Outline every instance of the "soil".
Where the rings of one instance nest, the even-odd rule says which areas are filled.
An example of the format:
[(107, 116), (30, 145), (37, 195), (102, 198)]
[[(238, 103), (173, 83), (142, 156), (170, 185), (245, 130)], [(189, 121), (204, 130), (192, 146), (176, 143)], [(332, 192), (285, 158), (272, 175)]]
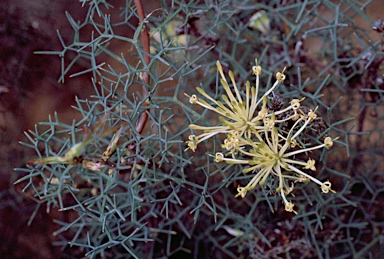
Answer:
[[(69, 42), (72, 31), (64, 12), (69, 10), (73, 17), (81, 17), (86, 10), (79, 7), (78, 1), (58, 1), (42, 0), (36, 1), (20, 0), (4, 1), (0, 3), (0, 68), (0, 160), (2, 165), (0, 171), (0, 233), (0, 253), (2, 258), (59, 258), (62, 253), (60, 247), (56, 247), (51, 244), (55, 239), (52, 234), (58, 227), (53, 222), (52, 218), (60, 219), (60, 215), (53, 211), (45, 214), (45, 205), (41, 207), (31, 225), (27, 225), (29, 219), (35, 210), (36, 202), (20, 192), (21, 185), (14, 186), (13, 182), (19, 177), (12, 169), (16, 167), (22, 167), (31, 154), (18, 144), (18, 140), (25, 141), (24, 131), (34, 128), (35, 123), (47, 120), (49, 114), (53, 115), (54, 111), (58, 112), (60, 118), (65, 122), (69, 122), (79, 116), (73, 112), (71, 105), (75, 104), (75, 96), (85, 98), (92, 88), (89, 75), (68, 80), (63, 84), (58, 83), (61, 69), (60, 59), (56, 56), (34, 54), (35, 51), (48, 50), (62, 50), (61, 46), (56, 33), (58, 29), (64, 40)], [(79, 68), (73, 67), (74, 71)]]
[[(64, 254), (74, 254), (74, 251), (62, 251), (60, 247), (51, 244), (58, 239), (51, 234), (59, 228), (52, 219), (65, 220), (63, 213), (52, 210), (47, 214), (45, 204), (38, 210), (32, 223), (28, 227), (28, 221), (35, 212), (36, 201), (27, 194), (21, 192), (22, 185), (13, 184), (20, 176), (12, 169), (24, 166), (26, 162), (33, 154), (21, 146), (18, 141), (27, 141), (24, 132), (34, 128), (35, 123), (48, 120), (48, 114), (52, 115), (57, 112), (61, 121), (68, 123), (80, 117), (71, 107), (75, 102), (75, 96), (84, 99), (90, 95), (93, 89), (89, 75), (71, 78), (65, 77), (65, 84), (57, 82), (60, 76), (61, 66), (60, 59), (53, 55), (35, 55), (35, 51), (61, 50), (62, 46), (55, 31), (59, 31), (65, 42), (70, 42), (73, 32), (64, 11), (69, 12), (75, 21), (84, 16), (87, 8), (80, 8), (81, 4), (77, 1), (58, 0), (54, 1), (48, 0), (2, 0), (0, 4), (0, 135), (0, 210), (0, 258), (66, 258)], [(382, 8), (376, 8), (378, 15), (370, 15), (374, 19), (381, 17)], [(72, 68), (72, 73), (83, 69), (77, 65)]]
[[(73, 30), (66, 15), (67, 11), (75, 21), (82, 21), (87, 13), (88, 7), (81, 8), (80, 1), (54, 0), (1, 0), (0, 6), (0, 145), (0, 222), (0, 258), (66, 258), (65, 254), (76, 255), (76, 251), (62, 251), (61, 246), (53, 246), (53, 242), (59, 239), (51, 234), (60, 227), (53, 220), (65, 220), (66, 214), (52, 209), (47, 214), (45, 203), (36, 211), (36, 205), (38, 201), (27, 193), (22, 193), (23, 184), (14, 185), (15, 181), (20, 177), (14, 168), (23, 167), (29, 159), (35, 155), (32, 150), (28, 150), (19, 144), (19, 141), (29, 142), (23, 132), (33, 130), (36, 124), (46, 120), (56, 112), (63, 123), (69, 123), (81, 117), (71, 106), (76, 104), (74, 98), (85, 99), (93, 93), (93, 86), (91, 82), (91, 74), (68, 78), (72, 74), (85, 69), (78, 64), (74, 65), (62, 82), (57, 81), (61, 75), (61, 59), (56, 55), (37, 55), (35, 51), (59, 51), (63, 49), (57, 31), (65, 43), (70, 43), (73, 39)], [(158, 7), (159, 1), (145, 1), (146, 13)], [(115, 0), (113, 4), (124, 6), (125, 0)], [(111, 12), (120, 12), (120, 8), (111, 8)], [(32, 223), (28, 225), (31, 216), (35, 216)], [(71, 62), (70, 56), (65, 62)]]

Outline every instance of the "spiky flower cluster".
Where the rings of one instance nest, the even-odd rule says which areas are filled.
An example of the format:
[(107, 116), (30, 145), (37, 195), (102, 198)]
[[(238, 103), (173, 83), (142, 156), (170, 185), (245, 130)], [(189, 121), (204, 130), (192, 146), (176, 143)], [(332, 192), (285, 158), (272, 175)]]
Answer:
[(206, 127), (193, 124), (189, 126), (191, 129), (204, 131), (199, 135), (190, 135), (187, 144), (189, 149), (195, 151), (199, 143), (209, 139), (218, 134), (225, 134), (225, 138), (222, 144), (223, 152), (214, 154), (215, 162), (225, 162), (229, 164), (240, 164), (246, 166), (242, 173), (253, 173), (254, 175), (250, 182), (245, 186), (239, 186), (237, 196), (245, 197), (247, 192), (255, 188), (257, 184), (264, 185), (269, 178), (277, 182), (277, 191), (282, 197), (286, 211), (296, 213), (293, 203), (285, 197), (294, 190), (294, 183), (312, 181), (319, 185), (323, 193), (334, 192), (331, 188), (331, 183), (327, 180), (323, 182), (302, 170), (316, 171), (315, 160), (308, 157), (307, 161), (301, 161), (302, 156), (307, 157), (312, 150), (332, 147), (334, 141), (329, 137), (325, 137), (322, 144), (308, 146), (300, 145), (300, 136), (305, 133), (317, 116), (316, 109), (300, 109), (302, 99), (292, 99), (287, 107), (278, 104), (279, 109), (271, 109), (268, 101), (275, 95), (274, 91), (279, 84), (283, 83), (286, 77), (284, 71), (276, 73), (276, 80), (272, 87), (265, 92), (262, 96), (258, 97), (259, 92), (260, 78), (262, 71), (256, 60), (256, 64), (252, 69), (252, 74), (256, 76), (256, 84), (252, 88), (249, 82), (245, 82), (245, 94), (241, 93), (235, 81), (233, 72), (229, 70), (230, 83), (226, 80), (221, 64), (217, 60), (217, 67), (221, 77), (220, 81), (225, 91), (220, 100), (216, 100), (207, 94), (203, 89), (198, 87), (197, 90), (206, 100), (199, 98), (195, 95), (188, 96), (191, 104), (197, 104), (218, 114), (220, 121), (219, 125)]

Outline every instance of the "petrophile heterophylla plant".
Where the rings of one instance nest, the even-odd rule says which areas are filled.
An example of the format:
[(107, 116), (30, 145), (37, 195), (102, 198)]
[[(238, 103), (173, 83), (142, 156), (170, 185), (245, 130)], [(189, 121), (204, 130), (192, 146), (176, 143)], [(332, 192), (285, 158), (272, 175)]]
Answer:
[[(48, 211), (57, 210), (61, 218), (55, 218), (55, 244), (62, 253), (73, 257), (106, 258), (209, 258), (374, 258), (384, 239), (384, 215), (381, 208), (384, 203), (383, 114), (383, 19), (371, 19), (366, 10), (371, 1), (242, 1), (152, 1), (127, 1), (81, 1), (85, 17), (75, 17), (66, 13), (73, 37), (66, 38), (58, 32), (59, 49), (39, 51), (40, 55), (50, 55), (61, 60), (60, 82), (79, 76), (87, 78), (81, 89), (89, 87), (89, 95), (74, 98), (74, 118), (66, 122), (56, 113), (27, 133), (21, 144), (31, 153), (17, 171), (17, 187), (39, 204), (31, 214), (30, 225), (41, 209)], [(361, 28), (363, 19), (368, 27)]]
[[(209, 139), (218, 134), (223, 134), (225, 138), (221, 145), (224, 151), (215, 153), (215, 162), (219, 163), (224, 161), (228, 164), (237, 164), (246, 165), (242, 172), (254, 175), (247, 185), (237, 187), (238, 196), (245, 197), (247, 192), (253, 190), (257, 184), (264, 185), (269, 178), (282, 198), (285, 206), (286, 211), (295, 213), (294, 204), (286, 198), (294, 189), (294, 183), (312, 181), (320, 187), (323, 193), (334, 192), (331, 188), (331, 184), (328, 180), (320, 181), (305, 170), (316, 171), (316, 160), (310, 157), (311, 151), (324, 148), (329, 149), (333, 144), (332, 138), (328, 136), (324, 137), (320, 145), (309, 145), (301, 140), (300, 135), (306, 133), (306, 129), (310, 127), (317, 116), (316, 109), (304, 111), (300, 108), (300, 104), (303, 99), (292, 99), (287, 107), (281, 106), (276, 109), (271, 109), (270, 99), (274, 97), (277, 88), (285, 79), (284, 70), (276, 73), (276, 82), (259, 97), (260, 83), (260, 76), (263, 70), (256, 60), (256, 65), (252, 67), (252, 74), (256, 76), (255, 86), (251, 86), (249, 80), (245, 84), (245, 93), (242, 92), (242, 88), (236, 83), (233, 72), (229, 70), (230, 85), (225, 76), (221, 64), (217, 60), (217, 68), (221, 77), (220, 81), (225, 91), (220, 100), (216, 100), (207, 94), (203, 89), (198, 87), (197, 90), (207, 101), (194, 95), (189, 97), (189, 102), (203, 107), (216, 113), (219, 118), (219, 126), (201, 126), (193, 124), (189, 126), (192, 130), (203, 131), (201, 135), (190, 135), (187, 143), (190, 150), (195, 151), (199, 143)], [(307, 161), (302, 161), (300, 157), (302, 153), (309, 157)]]

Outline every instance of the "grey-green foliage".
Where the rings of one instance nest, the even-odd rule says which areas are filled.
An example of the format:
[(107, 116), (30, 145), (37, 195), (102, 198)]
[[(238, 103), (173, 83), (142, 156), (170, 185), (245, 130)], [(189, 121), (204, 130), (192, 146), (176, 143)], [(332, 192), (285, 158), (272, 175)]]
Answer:
[[(93, 78), (94, 94), (85, 100), (77, 99), (76, 109), (84, 118), (67, 126), (56, 116), (27, 133), (30, 143), (22, 143), (25, 147), (35, 149), (38, 157), (63, 156), (74, 144), (83, 141), (85, 126), (89, 132), (105, 113), (109, 115), (103, 129), (125, 127), (118, 146), (107, 167), (98, 172), (89, 170), (80, 165), (31, 165), (17, 169), (25, 174), (18, 182), (26, 183), (24, 190), (31, 190), (49, 208), (56, 207), (70, 215), (68, 222), (57, 221), (59, 227), (55, 234), (62, 236), (57, 245), (78, 247), (75, 253), (88, 256), (155, 258), (191, 253), (197, 258), (205, 257), (236, 258), (242, 256), (254, 258), (292, 257), (313, 258), (373, 258), (383, 234), (383, 215), (378, 209), (382, 204), (383, 181), (379, 174), (383, 161), (383, 144), (379, 128), (382, 118), (383, 82), (377, 70), (382, 69), (383, 44), (369, 40), (368, 32), (353, 21), (358, 15), (372, 24), (364, 9), (371, 1), (318, 1), (271, 1), (267, 4), (248, 1), (162, 2), (162, 8), (151, 13), (144, 23), (135, 23), (137, 15), (133, 1), (111, 8), (112, 1), (81, 1), (88, 12), (81, 22), (77, 22), (67, 13), (68, 19), (74, 31), (73, 42), (67, 44), (61, 39), (63, 50), (40, 53), (59, 55), (63, 61), (61, 81), (76, 63), (89, 64), (85, 70), (71, 75), (89, 74)], [(277, 91), (288, 100), (293, 97), (306, 96), (305, 104), (312, 108), (319, 106), (319, 111), (329, 128), (325, 134), (341, 137), (330, 152), (318, 154), (321, 160), (315, 177), (332, 180), (337, 194), (324, 195), (312, 184), (294, 187), (296, 197), (292, 197), (299, 214), (295, 216), (283, 211), (280, 197), (268, 185), (257, 188), (243, 199), (235, 197), (237, 185), (253, 175), (243, 175), (239, 166), (214, 163), (207, 151), (217, 149), (201, 144), (196, 152), (184, 151), (190, 124), (209, 125), (214, 118), (190, 105), (183, 93), (193, 94), (199, 84), (215, 97), (222, 94), (215, 67), (216, 60), (220, 60), (224, 68), (233, 70), (238, 81), (253, 80), (250, 71), (256, 57), (263, 68), (263, 82), (266, 89), (275, 73), (287, 65), (288, 80)], [(83, 150), (82, 158), (98, 160), (112, 138), (111, 134), (97, 138)], [(264, 9), (271, 26), (266, 32), (247, 26), (251, 16)], [(151, 63), (146, 64), (140, 36), (145, 23), (152, 37)], [(148, 122), (142, 133), (137, 132), (136, 126), (142, 113), (148, 113)], [(362, 123), (368, 123), (368, 108), (376, 112), (367, 133)], [(307, 43), (312, 38), (318, 39), (319, 49), (309, 51)], [(144, 71), (150, 74), (150, 85), (146, 85), (141, 76)], [(373, 142), (368, 136), (375, 132), (379, 134)], [(179, 38), (188, 35), (185, 47)], [(132, 28), (133, 34), (128, 37), (125, 28)], [(358, 120), (351, 122), (350, 116), (356, 116)]]

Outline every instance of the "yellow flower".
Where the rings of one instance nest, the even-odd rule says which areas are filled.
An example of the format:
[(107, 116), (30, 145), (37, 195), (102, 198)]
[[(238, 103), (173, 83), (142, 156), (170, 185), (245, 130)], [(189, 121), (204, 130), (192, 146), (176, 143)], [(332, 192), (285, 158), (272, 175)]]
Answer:
[(286, 79), (285, 68), (276, 74), (276, 82), (259, 98), (260, 76), (263, 70), (255, 59), (256, 65), (252, 67), (252, 73), (256, 78), (255, 86), (251, 86), (249, 82), (245, 82), (245, 90), (242, 94), (236, 82), (232, 70), (228, 73), (230, 80), (226, 79), (220, 61), (216, 63), (224, 93), (221, 97), (221, 100), (217, 100), (209, 95), (201, 88), (197, 86), (197, 90), (203, 98), (200, 98), (196, 95), (188, 96), (191, 104), (196, 104), (217, 114), (220, 122), (218, 126), (211, 126), (189, 125), (190, 129), (204, 131), (199, 135), (190, 135), (186, 148), (195, 151), (199, 143), (219, 134), (227, 134), (221, 145), (225, 153), (217, 152), (214, 157), (216, 163), (225, 162), (229, 164), (238, 164), (248, 166), (243, 169), (243, 173), (254, 173), (252, 179), (244, 186), (238, 186), (236, 197), (240, 196), (244, 198), (249, 190), (253, 190), (257, 184), (264, 185), (267, 180), (276, 182), (276, 191), (281, 195), (286, 211), (295, 213), (294, 204), (285, 197), (294, 191), (294, 183), (311, 181), (318, 184), (323, 193), (334, 192), (331, 188), (331, 184), (328, 180), (323, 182), (302, 170), (316, 171), (316, 160), (308, 157), (304, 160), (298, 158), (317, 149), (328, 148), (332, 147), (334, 138), (326, 137), (324, 143), (314, 146), (300, 145), (300, 136), (317, 116), (317, 106), (314, 110), (300, 109), (301, 103), (304, 99), (292, 99), (288, 107), (275, 109), (268, 109), (268, 96)]
[[(259, 84), (260, 84), (259, 77), (263, 71), (256, 61), (256, 65), (252, 69), (252, 74), (256, 75), (256, 85), (252, 88), (249, 81), (245, 83), (245, 97), (241, 94), (234, 78), (233, 72), (229, 71), (229, 76), (232, 87), (230, 86), (225, 76), (220, 61), (216, 63), (221, 78), (220, 81), (226, 93), (221, 96), (222, 101), (216, 100), (210, 96), (201, 88), (197, 86), (197, 90), (208, 102), (194, 95), (191, 96), (184, 94), (189, 97), (190, 104), (196, 104), (206, 109), (213, 111), (219, 115), (220, 126), (201, 126), (193, 124), (189, 126), (191, 129), (204, 131), (203, 134), (197, 137), (196, 145), (202, 141), (220, 133), (228, 134), (230, 131), (233, 135), (236, 131), (238, 138), (244, 137), (249, 138), (259, 131), (264, 129), (263, 120), (269, 116), (267, 105), (267, 97), (279, 84), (285, 78), (284, 71), (278, 74), (278, 78), (272, 87), (260, 98), (258, 98)], [(234, 150), (234, 146), (228, 146), (228, 143), (223, 143), (227, 150)], [(189, 147), (193, 151), (196, 147), (190, 142), (187, 143), (195, 148)], [(257, 108), (261, 102), (261, 107)]]
[(286, 202), (285, 205), (285, 210), (288, 212), (294, 212), (296, 215), (297, 213), (294, 209), (293, 211), (294, 204), (290, 201), (288, 202)]
[[(279, 182), (277, 190), (281, 194), (287, 211), (296, 213), (293, 209), (293, 203), (287, 200), (286, 195), (293, 190), (293, 181), (298, 182), (302, 182), (308, 179), (319, 185), (323, 193), (334, 192), (331, 188), (331, 183), (328, 181), (322, 182), (310, 175), (302, 171), (299, 166), (305, 169), (316, 170), (315, 164), (315, 160), (309, 158), (306, 162), (298, 160), (296, 155), (309, 152), (313, 150), (331, 146), (332, 139), (327, 137), (323, 144), (307, 148), (299, 148), (293, 151), (289, 151), (291, 144), (307, 126), (309, 122), (315, 118), (314, 111), (310, 111), (309, 113), (300, 117), (294, 124), (285, 138), (275, 126), (270, 127), (266, 127), (260, 133), (256, 133), (257, 142), (250, 139), (242, 140), (240, 142), (241, 147), (246, 145), (250, 146), (249, 152), (244, 147), (238, 151), (251, 159), (247, 160), (232, 158), (226, 158), (222, 155), (219, 155), (220, 159), (216, 159), (217, 162), (224, 161), (229, 164), (247, 164), (250, 166), (242, 170), (244, 173), (257, 172), (245, 187), (238, 186), (237, 190), (238, 192), (237, 196), (245, 197), (247, 192), (255, 188), (257, 184), (263, 185), (272, 174)], [(303, 125), (294, 133), (293, 133), (300, 121), (304, 121)], [(269, 120), (273, 121), (275, 117), (273, 114)], [(289, 187), (288, 180), (292, 185)]]
[(186, 141), (188, 146), (189, 147), (185, 149), (186, 152), (189, 148), (190, 149), (194, 152), (197, 147), (198, 141), (198, 140), (195, 135), (191, 135), (190, 134), (189, 139), (190, 140)]
[(193, 129), (205, 130), (206, 132), (201, 134), (197, 136), (195, 135), (191, 135), (188, 137), (188, 141), (186, 141), (186, 142), (188, 146), (184, 151), (186, 151), (189, 149), (191, 149), (194, 153), (196, 149), (198, 145), (198, 144), (210, 138), (219, 133), (224, 133), (228, 132), (227, 130), (222, 127), (218, 126), (219, 127), (205, 127), (194, 125), (190, 125), (190, 128)]
[(240, 145), (240, 140), (238, 132), (234, 131), (236, 132), (229, 132), (226, 139), (224, 140), (224, 144), (220, 145), (224, 148), (232, 153), (234, 153), (239, 149)]
[(284, 68), (282, 72), (278, 72), (276, 75), (277, 81), (280, 82), (284, 82), (285, 78), (286, 80), (286, 74), (285, 76), (284, 72), (286, 68)]

